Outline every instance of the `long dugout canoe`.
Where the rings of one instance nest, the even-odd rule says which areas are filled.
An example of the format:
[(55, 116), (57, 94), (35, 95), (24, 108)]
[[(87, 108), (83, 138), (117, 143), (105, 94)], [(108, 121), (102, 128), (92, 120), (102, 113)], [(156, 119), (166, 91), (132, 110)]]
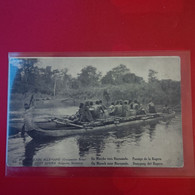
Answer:
[(90, 133), (94, 132), (109, 131), (114, 130), (114, 131), (129, 127), (130, 128), (135, 126), (151, 124), (157, 122), (161, 120), (167, 120), (175, 117), (175, 112), (168, 114), (162, 114), (159, 116), (152, 118), (145, 118), (131, 121), (127, 121), (98, 126), (93, 127), (91, 126), (80, 128), (66, 126), (58, 128), (46, 129), (41, 128), (30, 119), (32, 118), (25, 118), (25, 129), (28, 135), (32, 138), (38, 140), (43, 140), (54, 139), (76, 135)]

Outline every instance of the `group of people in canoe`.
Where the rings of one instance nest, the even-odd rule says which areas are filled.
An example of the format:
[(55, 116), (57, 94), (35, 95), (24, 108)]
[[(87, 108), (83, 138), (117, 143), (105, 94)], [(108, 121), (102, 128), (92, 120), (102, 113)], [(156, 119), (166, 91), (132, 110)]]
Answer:
[(138, 115), (144, 115), (148, 113), (156, 113), (156, 109), (154, 104), (151, 100), (148, 104), (146, 109), (141, 103), (140, 104), (137, 100), (131, 101), (133, 100), (119, 100), (111, 103), (111, 105), (106, 107), (102, 102), (102, 100), (98, 100), (94, 102), (92, 101), (87, 101), (84, 103), (80, 103), (78, 112), (76, 114), (77, 119), (82, 122), (90, 122), (107, 117), (111, 116), (122, 117), (126, 117)]

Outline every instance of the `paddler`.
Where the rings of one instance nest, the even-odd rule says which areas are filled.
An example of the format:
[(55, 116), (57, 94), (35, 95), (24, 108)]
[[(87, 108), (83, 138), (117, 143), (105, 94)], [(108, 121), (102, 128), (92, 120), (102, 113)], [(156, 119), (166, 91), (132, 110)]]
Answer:
[(171, 108), (168, 107), (166, 103), (162, 110), (163, 113), (171, 113)]
[(94, 120), (91, 113), (89, 109), (89, 101), (86, 101), (84, 107), (84, 111), (86, 118), (86, 122), (90, 122)]
[(145, 115), (146, 113), (146, 112), (142, 104), (140, 104), (140, 106), (138, 110), (136, 111), (136, 115)]
[(95, 103), (94, 108), (94, 118), (95, 120), (100, 118), (100, 107), (98, 99)]
[(114, 115), (115, 116), (121, 116), (122, 114), (122, 102), (121, 101), (117, 101), (115, 106)]
[(89, 106), (88, 102), (85, 102), (85, 104), (81, 103), (80, 104), (78, 114), (79, 112), (79, 121), (84, 122), (89, 122), (93, 121), (93, 118), (89, 110)]
[(105, 113), (106, 107), (103, 105), (102, 100), (99, 100), (100, 112), (100, 118), (102, 118), (103, 117)]
[(133, 109), (133, 102), (130, 98), (130, 100), (128, 100), (129, 110)]
[(105, 104), (104, 106), (101, 99), (100, 101), (99, 99), (99, 103), (102, 108), (102, 110), (105, 110), (106, 108)]
[(109, 115), (113, 116), (114, 114), (115, 106), (114, 102), (112, 102), (108, 109), (109, 113)]
[(92, 101), (89, 103), (89, 110), (93, 118), (94, 120), (95, 118), (95, 108)]
[(138, 101), (136, 100), (134, 100), (133, 105), (133, 109), (137, 111), (138, 109), (139, 111), (139, 106), (140, 106)]
[(82, 103), (81, 102), (79, 106), (78, 117), (79, 117), (79, 121), (84, 122), (86, 120), (85, 117), (86, 119), (84, 109), (84, 104)]
[(124, 117), (126, 117), (128, 112), (128, 101), (124, 101), (122, 105), (122, 112), (121, 116)]
[(148, 109), (149, 113), (156, 113), (155, 105), (154, 104), (152, 100), (150, 100), (148, 105)]

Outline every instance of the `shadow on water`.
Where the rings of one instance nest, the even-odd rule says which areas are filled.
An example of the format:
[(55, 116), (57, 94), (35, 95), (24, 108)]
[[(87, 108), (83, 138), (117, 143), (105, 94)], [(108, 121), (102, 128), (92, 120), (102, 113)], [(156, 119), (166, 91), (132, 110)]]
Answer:
[(155, 124), (150, 124), (148, 127), (149, 132), (148, 130), (149, 134), (150, 142), (153, 141), (153, 140), (155, 136), (155, 132), (157, 123), (153, 123)]
[[(154, 124), (149, 124), (145, 126), (135, 126), (131, 128), (125, 127), (127, 128), (123, 128), (108, 132), (99, 132), (88, 134), (76, 136), (76, 141), (79, 151), (79, 152), (78, 156), (83, 157), (89, 154), (89, 153), (93, 153), (97, 156), (101, 156), (106, 146), (104, 146), (108, 143), (114, 144), (116, 149), (119, 150), (125, 145), (127, 144), (127, 143), (131, 145), (132, 144), (139, 146), (143, 136), (147, 134), (149, 135), (149, 141), (152, 142), (155, 138), (155, 134), (157, 129), (156, 125), (160, 123), (152, 123)], [(32, 166), (33, 164), (33, 158), (39, 150), (40, 150), (46, 147), (54, 145), (59, 142), (65, 139), (68, 139), (69, 137), (65, 138), (62, 138), (55, 140), (42, 141), (32, 140), (25, 145), (25, 151), (24, 155), (23, 166)], [(163, 121), (163, 126), (168, 126), (170, 122), (171, 121), (166, 121), (166, 125)], [(24, 138), (24, 143), (25, 141), (25, 136)]]
[[(105, 134), (99, 133), (100, 134), (96, 133), (95, 134), (91, 134), (79, 136), (77, 140), (77, 144), (79, 149), (79, 156), (82, 157), (83, 157), (90, 152), (88, 151), (91, 149), (95, 151), (97, 156), (101, 154), (105, 147), (104, 148), (105, 144), (104, 140), (110, 135), (107, 133), (103, 133)], [(65, 139), (68, 139), (69, 137), (65, 138), (63, 138), (55, 140), (39, 141), (33, 139), (25, 145), (25, 151), (24, 155), (23, 166), (33, 166), (33, 158), (39, 150), (41, 150), (46, 147), (51, 146), (52, 146)], [(25, 141), (25, 137), (23, 137), (24, 143)]]
[[(146, 130), (147, 129), (143, 127), (145, 126), (136, 126), (132, 128), (128, 128), (128, 127), (115, 130), (111, 132), (106, 132), (102, 133), (102, 132), (85, 135), (80, 136), (77, 140), (77, 144), (79, 149), (79, 157), (83, 157), (88, 154), (95, 151), (96, 155), (96, 156), (100, 156), (104, 149), (105, 149), (105, 144), (109, 141), (107, 140), (111, 137), (114, 139), (111, 139), (113, 144), (115, 144), (117, 150), (119, 149), (128, 142), (129, 143), (131, 142), (137, 145), (139, 145), (139, 143)], [(149, 125), (148, 126), (150, 140), (151, 142), (155, 134), (156, 124), (157, 123)]]
[(138, 127), (139, 126), (135, 127), (129, 128), (128, 127), (118, 130), (117, 131), (113, 133), (113, 136), (115, 140), (116, 149), (119, 150), (126, 142), (131, 143), (131, 142), (136, 144), (138, 145), (140, 141), (143, 134), (144, 129), (142, 127)]
[(84, 157), (85, 155), (89, 154), (90, 149), (94, 150), (96, 154), (96, 156), (100, 156), (105, 147), (105, 139), (109, 137), (109, 133), (94, 133), (96, 134), (92, 134), (84, 135), (80, 136), (77, 140), (77, 144), (79, 148), (79, 153), (80, 157)]
[[(62, 140), (62, 139), (46, 141), (38, 141), (33, 139), (25, 145), (25, 151), (24, 155), (23, 166), (32, 166), (33, 164), (33, 160), (34, 154), (35, 156), (37, 152), (42, 149), (46, 147), (54, 145), (58, 142)], [(25, 142), (25, 137), (24, 140)]]
[(124, 128), (120, 130), (117, 131), (113, 134), (117, 140), (118, 140), (116, 145), (118, 150), (119, 148), (127, 142), (129, 143), (133, 143), (138, 146), (140, 145), (140, 142), (142, 138), (146, 131), (146, 130), (150, 131), (149, 132), (150, 141), (152, 141), (155, 135), (155, 132), (157, 123), (155, 123), (147, 125), (147, 128), (146, 127), (146, 126), (142, 126), (138, 125), (131, 128)]

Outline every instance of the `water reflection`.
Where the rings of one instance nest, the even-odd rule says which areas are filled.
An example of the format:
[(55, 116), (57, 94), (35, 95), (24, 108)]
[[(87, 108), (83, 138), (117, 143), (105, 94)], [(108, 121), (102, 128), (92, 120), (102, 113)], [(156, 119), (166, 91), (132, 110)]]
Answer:
[[(77, 136), (76, 142), (79, 150), (78, 156), (80, 157), (84, 157), (91, 153), (93, 153), (97, 156), (101, 156), (105, 148), (106, 143), (108, 143), (110, 139), (115, 146), (114, 148), (119, 152), (121, 148), (122, 147), (128, 143), (128, 144), (133, 143), (138, 146), (140, 145), (140, 142), (146, 130), (150, 132), (149, 133), (150, 141), (152, 141), (154, 137), (156, 128), (156, 124), (151, 124), (146, 127), (140, 126), (135, 127), (131, 128), (126, 128), (118, 129), (113, 132), (106, 132), (102, 133), (102, 132)], [(33, 166), (33, 158), (39, 150), (41, 150), (46, 147), (51, 146), (55, 146), (58, 142), (65, 141), (70, 138), (63, 138), (56, 140), (52, 140), (44, 142), (42, 141), (32, 140), (25, 145), (25, 151), (24, 155), (23, 166)], [(25, 137), (23, 137), (24, 143), (25, 141)], [(71, 150), (71, 145), (70, 148)]]
[(157, 123), (153, 123), (155, 124), (150, 124), (148, 128), (149, 132), (150, 143), (151, 142), (152, 142), (155, 136), (155, 132)]
[(84, 135), (80, 136), (77, 140), (77, 144), (79, 148), (79, 153), (80, 157), (84, 157), (85, 155), (89, 154), (91, 148), (96, 154), (96, 156), (100, 156), (105, 147), (105, 139), (109, 137), (109, 133), (95, 133), (97, 134), (89, 135)]
[(30, 142), (26, 144), (25, 149), (25, 153), (24, 155), (25, 157), (23, 161), (23, 166), (32, 166), (33, 164), (33, 158), (35, 154), (39, 147), (35, 141), (33, 140), (30, 141)]
[[(142, 126), (127, 127), (118, 129), (114, 129), (108, 132), (99, 132), (93, 133), (74, 136), (69, 137), (51, 141), (43, 142), (33, 140), (27, 135), (18, 134), (14, 136), (10, 136), (9, 139), (10, 145), (9, 150), (9, 154), (10, 163), (12, 163), (12, 159), (16, 159), (19, 154), (22, 159), (22, 166), (41, 166), (36, 163), (35, 159), (39, 158), (43, 158), (43, 154), (50, 158), (54, 156), (61, 157), (66, 157), (70, 156), (75, 158), (84, 157), (89, 157), (90, 155), (99, 156), (112, 154), (121, 153), (121, 155), (127, 151), (130, 155), (131, 153), (130, 151), (134, 152), (141, 153), (141, 149), (145, 148), (149, 148), (152, 146), (151, 142), (155, 142), (155, 143), (163, 137), (170, 138), (166, 137), (167, 133), (178, 133), (178, 131), (174, 131), (182, 126), (178, 122), (180, 122), (180, 118), (170, 121), (162, 121), (148, 125)], [(162, 148), (159, 145), (159, 151), (161, 152)], [(21, 145), (21, 140), (23, 142)]]
[(124, 145), (126, 142), (130, 143), (132, 142), (136, 144), (137, 145), (139, 145), (139, 141), (140, 142), (145, 130), (143, 127), (144, 126), (136, 126), (132, 128), (125, 127), (127, 128), (124, 128), (117, 131), (113, 134), (114, 138), (118, 141), (116, 141), (117, 144), (116, 145), (117, 149), (121, 149), (119, 148)]
[(33, 166), (33, 158), (39, 150), (40, 150), (46, 147), (54, 145), (58, 142), (60, 141), (58, 140), (54, 140), (49, 142), (47, 141), (43, 141), (45, 142), (41, 141), (42, 142), (33, 139), (34, 140), (32, 140), (25, 145), (25, 151), (24, 155), (23, 166)]
[(98, 133), (91, 135), (84, 135), (80, 136), (77, 140), (77, 144), (79, 149), (79, 157), (83, 157), (87, 155), (91, 152), (93, 151), (93, 154), (95, 151), (96, 156), (100, 156), (103, 151), (105, 147), (105, 144), (108, 143), (111, 137), (117, 151), (120, 151), (121, 146), (122, 148), (128, 141), (128, 144), (133, 143), (138, 146), (139, 146), (143, 135), (144, 135), (145, 131), (149, 129), (149, 133), (150, 141), (152, 141), (155, 134), (156, 123), (154, 124), (148, 125), (148, 128), (144, 128), (143, 126), (139, 126), (131, 128), (128, 128), (128, 127), (115, 130), (114, 132), (101, 133), (97, 134)]

